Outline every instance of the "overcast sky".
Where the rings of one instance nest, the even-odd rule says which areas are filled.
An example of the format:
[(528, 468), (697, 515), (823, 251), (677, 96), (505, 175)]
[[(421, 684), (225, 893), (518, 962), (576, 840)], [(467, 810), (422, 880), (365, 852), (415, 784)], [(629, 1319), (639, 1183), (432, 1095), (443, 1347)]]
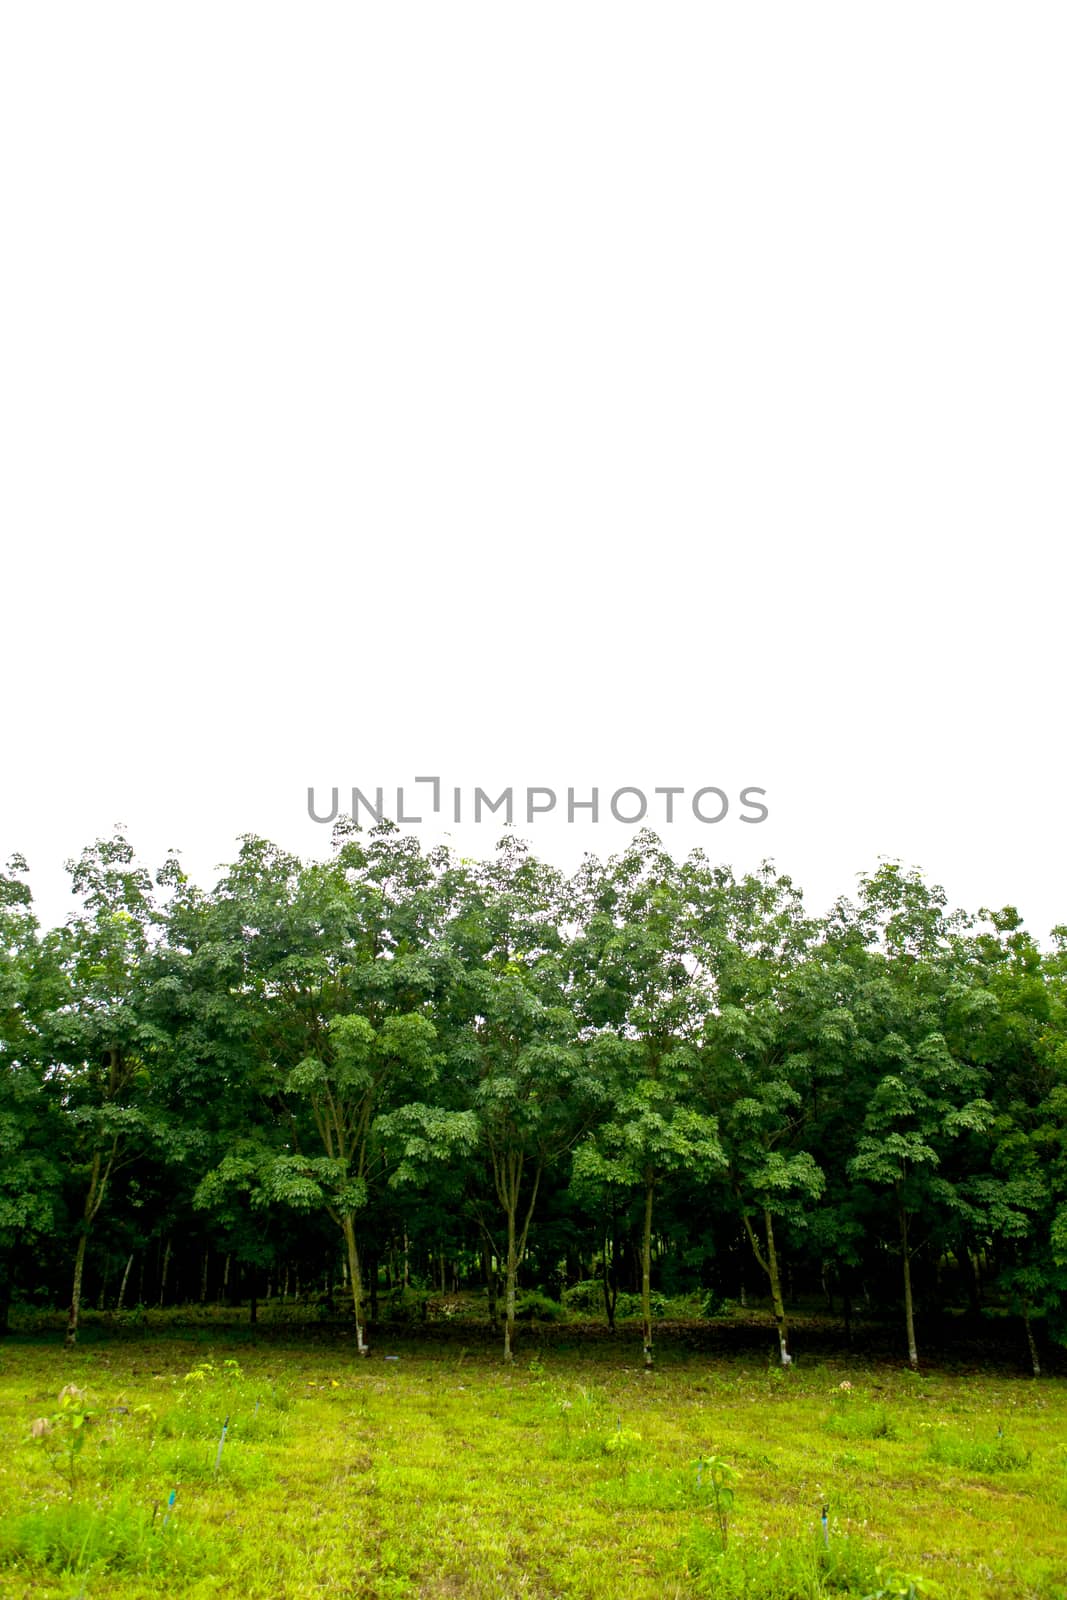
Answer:
[[(306, 797), (441, 777), (445, 810), (418, 830), (482, 854), (501, 826), (449, 821), (453, 790), (515, 788), (521, 832), (561, 866), (626, 843), (608, 803), (619, 787), (685, 789), (669, 826), (656, 799), (647, 818), (668, 845), (747, 867), (772, 856), (821, 910), (884, 854), (919, 866), (963, 905), (1016, 903), (1037, 935), (1067, 919), (1062, 800), (1067, 226), (1063, 207), (1067, 17), (1059, 5), (954, 5), (240, 5), (9, 6), (0, 33), (2, 514), (4, 705), (0, 854), (26, 852), (44, 921), (68, 914), (63, 860), (119, 821), (150, 863), (175, 844), (203, 882), (251, 830), (305, 853), (325, 851), (330, 829), (309, 820)], [(714, 785), (732, 802), (721, 823), (697, 822), (688, 797)], [(600, 793), (602, 820), (566, 822), (566, 789)], [(558, 810), (525, 825), (526, 786), (555, 788)], [(746, 785), (766, 789), (767, 820), (746, 825), (737, 797)]]

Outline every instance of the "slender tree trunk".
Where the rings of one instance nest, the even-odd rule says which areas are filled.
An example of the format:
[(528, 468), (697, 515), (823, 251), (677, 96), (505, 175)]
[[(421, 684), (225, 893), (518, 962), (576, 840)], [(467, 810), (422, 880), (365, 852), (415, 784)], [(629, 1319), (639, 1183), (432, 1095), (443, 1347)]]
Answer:
[(909, 1364), (912, 1370), (917, 1370), (919, 1365), (915, 1332), (907, 1213), (898, 1181), (896, 1186), (897, 1190), (903, 1263), (906, 1326), (908, 1346)]
[(488, 1310), (490, 1326), (493, 1330), (497, 1329), (499, 1314), (497, 1287), (497, 1280), (491, 1247), (487, 1244), (483, 1246), (483, 1269), (487, 1288)]
[(93, 1152), (89, 1186), (84, 1205), (82, 1222), (75, 1259), (72, 1295), (65, 1338), (65, 1348), (71, 1348), (76, 1344), (79, 1320), (85, 1257), (89, 1232), (101, 1205), (117, 1148), (116, 1139), (105, 1166), (99, 1148)]
[(159, 1305), (162, 1309), (164, 1300), (172, 1250), (171, 1239), (168, 1235), (162, 1260), (160, 1280)]
[(981, 1314), (981, 1286), (979, 1280), (976, 1260), (965, 1240), (960, 1249), (959, 1254), (960, 1263), (963, 1267), (967, 1288), (970, 1314), (976, 1322)]
[(1030, 1301), (1024, 1298), (1022, 1308), (1025, 1331), (1031, 1360), (1033, 1376), (1038, 1379), (1041, 1375), (1040, 1362), (1032, 1325)]
[(510, 1204), (507, 1211), (507, 1246), (505, 1298), (504, 1358), (507, 1363), (513, 1361), (513, 1347), (515, 1334), (517, 1275), (516, 1207)]
[(346, 1247), (348, 1273), (353, 1300), (358, 1354), (363, 1357), (369, 1354), (364, 1338), (362, 1281), (354, 1225), (351, 1215), (345, 1215), (342, 1225)]
[(80, 1310), (84, 1264), (88, 1238), (87, 1232), (83, 1229), (79, 1236), (74, 1265), (72, 1295), (65, 1338), (65, 1347), (69, 1349), (76, 1345)]
[(617, 1302), (619, 1287), (619, 1273), (620, 1245), (617, 1212), (613, 1205), (610, 1241), (611, 1258), (609, 1285), (610, 1289), (609, 1316), (609, 1330), (614, 1334), (616, 1327)]
[(792, 1356), (789, 1350), (789, 1332), (781, 1286), (779, 1266), (775, 1244), (771, 1211), (765, 1207), (764, 1214), (767, 1249), (767, 1269), (771, 1292), (772, 1306), (777, 1326), (779, 1340), (781, 1365), (786, 1367), (792, 1364)]
[(617, 1298), (617, 1279), (615, 1263), (616, 1259), (617, 1241), (606, 1236), (604, 1240), (602, 1267), (602, 1288), (606, 1319), (609, 1332), (615, 1333), (615, 1317)]
[(201, 1279), (200, 1298), (201, 1304), (205, 1304), (207, 1300), (210, 1251), (209, 1249), (205, 1249), (203, 1258)]
[(125, 1294), (130, 1273), (134, 1258), (134, 1251), (128, 1257), (121, 1281), (116, 1307), (116, 1311), (121, 1311), (123, 1307)]
[(521, 1230), (518, 1223), (520, 1197), (526, 1160), (521, 1152), (512, 1151), (502, 1154), (492, 1153), (494, 1184), (498, 1199), (505, 1212), (507, 1227), (507, 1251), (505, 1267), (505, 1321), (504, 1362), (512, 1362), (514, 1348), (518, 1268), (524, 1259), (529, 1230), (538, 1194), (542, 1169), (540, 1164), (536, 1165)]
[(644, 1368), (648, 1370), (653, 1367), (653, 1343), (650, 1296), (651, 1292), (651, 1252), (654, 1181), (646, 1175), (644, 1218), (642, 1240), (641, 1263), (642, 1326)]
[(761, 1249), (749, 1215), (742, 1209), (742, 1220), (754, 1255), (758, 1264), (768, 1279), (779, 1339), (781, 1366), (786, 1367), (792, 1364), (792, 1357), (788, 1347), (788, 1323), (785, 1310), (774, 1238), (772, 1219), (769, 1209), (764, 1208), (764, 1217), (766, 1236), (766, 1255)]
[(10, 1332), (10, 1324), (9, 1319), (12, 1291), (11, 1276), (6, 1263), (0, 1263), (0, 1337), (7, 1336)]

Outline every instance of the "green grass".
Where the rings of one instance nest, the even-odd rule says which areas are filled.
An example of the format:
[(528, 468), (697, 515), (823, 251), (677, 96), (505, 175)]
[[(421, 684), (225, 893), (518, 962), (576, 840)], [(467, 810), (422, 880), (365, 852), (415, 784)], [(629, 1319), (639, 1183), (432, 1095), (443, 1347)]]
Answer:
[[(721, 1360), (664, 1348), (654, 1374), (643, 1373), (626, 1342), (528, 1339), (510, 1370), (494, 1351), (385, 1338), (362, 1363), (343, 1342), (312, 1346), (284, 1335), (259, 1345), (221, 1329), (207, 1341), (202, 1329), (180, 1336), (96, 1340), (66, 1354), (53, 1339), (14, 1338), (0, 1347), (0, 1595), (56, 1600), (151, 1600), (154, 1596), (291, 1600), (322, 1595), (370, 1600), (595, 1597), (628, 1600), (939, 1596), (944, 1600), (1067, 1600), (1067, 1382), (909, 1372), (894, 1367), (831, 1365), (779, 1372), (751, 1359)], [(61, 1406), (59, 1392), (73, 1383), (83, 1394)], [(30, 1432), (35, 1418), (53, 1419), (37, 1439)]]

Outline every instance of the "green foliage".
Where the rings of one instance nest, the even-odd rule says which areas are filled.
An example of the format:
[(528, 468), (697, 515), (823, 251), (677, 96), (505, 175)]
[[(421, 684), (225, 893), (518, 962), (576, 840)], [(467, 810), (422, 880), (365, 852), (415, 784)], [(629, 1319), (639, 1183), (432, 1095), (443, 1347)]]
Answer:
[(875, 1547), (851, 1536), (836, 1536), (828, 1549), (819, 1537), (770, 1540), (735, 1539), (725, 1548), (716, 1529), (700, 1523), (693, 1526), (680, 1544), (680, 1556), (686, 1572), (698, 1587), (698, 1591), (727, 1600), (747, 1600), (756, 1595), (762, 1600), (816, 1600), (836, 1596), (857, 1600), (932, 1600), (942, 1592), (932, 1583), (895, 1572)]
[(526, 1290), (517, 1296), (516, 1309), (516, 1320), (531, 1322), (537, 1321), (550, 1322), (559, 1322), (565, 1319), (566, 1311), (564, 1306), (550, 1297), (536, 1290)]
[(728, 1548), (729, 1525), (735, 1504), (735, 1485), (738, 1475), (735, 1468), (723, 1459), (715, 1455), (703, 1456), (695, 1463), (698, 1492), (702, 1489), (707, 1496), (720, 1551), (725, 1554)]
[[(1048, 1343), (1067, 1340), (1067, 931), (1043, 952), (1011, 907), (964, 917), (920, 873), (884, 862), (821, 920), (806, 915), (797, 886), (769, 865), (742, 876), (697, 854), (679, 863), (644, 831), (606, 863), (590, 857), (569, 881), (510, 836), (488, 862), (461, 862), (383, 825), (368, 834), (342, 826), (329, 861), (308, 863), (252, 835), (212, 890), (196, 889), (172, 859), (152, 878), (121, 833), (97, 842), (70, 864), (77, 909), (64, 928), (40, 931), (18, 858), (0, 876), (0, 1331), (11, 1303), (31, 1316), (67, 1304), (69, 1339), (101, 1309), (127, 1331), (174, 1298), (239, 1297), (263, 1318), (329, 1321), (346, 1291), (359, 1329), (376, 1294), (386, 1318), (457, 1317), (489, 1273), (496, 1318), (520, 1283), (583, 1277), (561, 1296), (567, 1311), (602, 1320), (604, 1267), (614, 1316), (641, 1319), (649, 1366), (655, 1321), (725, 1312), (725, 1292), (767, 1290), (783, 1363), (789, 1359), (789, 1302), (823, 1295), (857, 1325), (907, 1303), (909, 1359), (917, 1364), (924, 1320), (934, 1311), (1012, 1314), (1020, 1356), (1037, 1375)], [(460, 1295), (385, 1299), (402, 1252), (404, 1279), (449, 1268)], [(520, 1313), (559, 1321), (560, 1311), (519, 1292)], [(720, 1294), (689, 1301), (712, 1273)]]
[(127, 1491), (103, 1505), (74, 1501), (22, 1510), (0, 1522), (0, 1567), (78, 1579), (84, 1584), (109, 1575), (119, 1580), (136, 1580), (173, 1585), (190, 1582), (218, 1567), (221, 1555), (220, 1543), (202, 1527), (194, 1531), (186, 1527), (181, 1513), (170, 1518), (164, 1527), (165, 1502), (148, 1503)]
[(30, 1436), (40, 1444), (55, 1469), (65, 1481), (70, 1497), (74, 1495), (77, 1479), (77, 1465), (87, 1437), (86, 1428), (96, 1413), (90, 1405), (86, 1391), (73, 1384), (67, 1384), (59, 1393), (57, 1410), (50, 1415), (38, 1417), (31, 1423)]
[(885, 1404), (878, 1404), (862, 1398), (846, 1379), (832, 1397), (832, 1408), (826, 1424), (828, 1431), (837, 1436), (848, 1439), (893, 1439), (899, 1436), (898, 1427), (891, 1417)]
[(590, 1279), (578, 1282), (565, 1288), (562, 1294), (562, 1304), (567, 1311), (587, 1316), (603, 1315), (604, 1307), (604, 1296), (603, 1285), (599, 1279)]
[(928, 1451), (931, 1460), (966, 1471), (988, 1474), (1025, 1470), (1031, 1464), (1032, 1452), (1002, 1433), (986, 1438), (962, 1435), (947, 1428), (938, 1428), (930, 1437)]
[(715, 1289), (706, 1292), (700, 1303), (700, 1315), (704, 1318), (711, 1320), (729, 1315), (732, 1309), (732, 1302)]

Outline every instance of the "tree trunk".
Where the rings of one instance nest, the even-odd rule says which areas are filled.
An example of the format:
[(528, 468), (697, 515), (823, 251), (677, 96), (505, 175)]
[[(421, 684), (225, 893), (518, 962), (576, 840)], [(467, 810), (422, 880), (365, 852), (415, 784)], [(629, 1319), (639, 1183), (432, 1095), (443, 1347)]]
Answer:
[(210, 1250), (205, 1248), (202, 1267), (200, 1297), (201, 1304), (207, 1303)]
[(609, 1332), (614, 1334), (617, 1297), (617, 1271), (616, 1267), (617, 1243), (613, 1227), (613, 1236), (610, 1241), (605, 1237), (604, 1244), (602, 1270), (602, 1286), (606, 1319)]
[(514, 1206), (509, 1206), (507, 1213), (507, 1246), (505, 1298), (504, 1358), (507, 1363), (513, 1361), (513, 1347), (515, 1335), (517, 1272), (516, 1212)]
[(788, 1324), (785, 1310), (774, 1238), (771, 1213), (768, 1208), (763, 1208), (766, 1234), (766, 1255), (761, 1250), (747, 1210), (742, 1209), (742, 1220), (754, 1255), (759, 1266), (768, 1278), (779, 1340), (781, 1365), (786, 1368), (793, 1363), (788, 1346)]
[(789, 1332), (781, 1286), (779, 1268), (774, 1237), (771, 1211), (765, 1207), (764, 1213), (767, 1249), (767, 1269), (771, 1292), (772, 1306), (777, 1326), (780, 1350), (781, 1366), (786, 1367), (792, 1364), (792, 1357), (789, 1351)]
[(72, 1295), (65, 1338), (65, 1348), (73, 1348), (76, 1343), (80, 1309), (83, 1273), (88, 1237), (88, 1232), (84, 1228), (79, 1236), (74, 1265)]
[(368, 1259), (369, 1298), (370, 1306), (370, 1319), (372, 1323), (377, 1324), (379, 1314), (378, 1291), (379, 1264), (377, 1250)]
[(1032, 1365), (1033, 1376), (1038, 1379), (1041, 1375), (1041, 1370), (1038, 1352), (1032, 1326), (1030, 1302), (1025, 1298), (1022, 1306), (1025, 1331)]
[(651, 1248), (654, 1181), (646, 1176), (646, 1187), (641, 1259), (642, 1329), (644, 1366), (646, 1370), (653, 1367), (653, 1342), (650, 1299), (651, 1289)]
[(518, 1225), (519, 1205), (526, 1159), (522, 1153), (513, 1150), (502, 1154), (492, 1152), (494, 1183), (498, 1199), (505, 1213), (507, 1226), (507, 1251), (505, 1267), (505, 1321), (504, 1358), (509, 1364), (512, 1360), (515, 1335), (517, 1272), (524, 1258), (530, 1226), (538, 1194), (542, 1169), (539, 1163), (535, 1168), (521, 1230)]
[(346, 1247), (348, 1273), (353, 1300), (358, 1354), (362, 1357), (367, 1355), (368, 1351), (364, 1338), (361, 1273), (353, 1221), (351, 1215), (345, 1215), (342, 1225)]
[(94, 1151), (75, 1260), (72, 1296), (65, 1338), (65, 1348), (72, 1348), (76, 1343), (79, 1319), (85, 1257), (89, 1232), (93, 1222), (100, 1208), (117, 1149), (117, 1138), (113, 1143), (110, 1155), (105, 1166), (99, 1149)]
[(171, 1240), (168, 1235), (162, 1260), (160, 1280), (159, 1307), (163, 1307), (172, 1250)]
[(965, 1240), (959, 1249), (958, 1258), (963, 1269), (967, 1288), (970, 1315), (977, 1323), (981, 1316), (981, 1287), (978, 1275), (976, 1260)]
[(128, 1281), (134, 1258), (134, 1252), (131, 1252), (127, 1260), (120, 1286), (116, 1307), (116, 1311), (121, 1311), (123, 1307), (125, 1294)]
[(10, 1325), (9, 1318), (12, 1293), (12, 1288), (10, 1272), (6, 1264), (0, 1262), (0, 1337), (7, 1336), (10, 1332)]
[(498, 1324), (499, 1312), (497, 1290), (497, 1280), (492, 1251), (487, 1243), (483, 1248), (483, 1268), (487, 1290), (489, 1320), (491, 1329), (496, 1330)]
[(898, 1182), (896, 1186), (897, 1190), (904, 1274), (905, 1313), (909, 1360), (909, 1364), (912, 1370), (917, 1370), (919, 1365), (915, 1332), (907, 1213)]

